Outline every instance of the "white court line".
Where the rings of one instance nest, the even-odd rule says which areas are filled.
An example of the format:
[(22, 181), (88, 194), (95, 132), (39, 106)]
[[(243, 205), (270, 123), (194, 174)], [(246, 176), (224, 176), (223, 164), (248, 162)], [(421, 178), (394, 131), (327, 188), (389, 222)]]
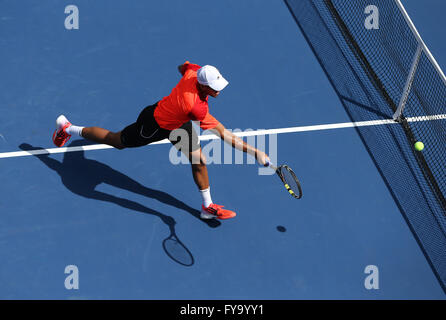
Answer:
[[(359, 127), (383, 125), (394, 124), (398, 123), (389, 118), (388, 120), (378, 120), (357, 122), (353, 122), (329, 124), (283, 128), (251, 131), (245, 132), (239, 132), (233, 133), (237, 136), (242, 137), (264, 135), (288, 133), (304, 132), (337, 129)], [(47, 154), (52, 154), (69, 152), (107, 149), (114, 148), (104, 144), (97, 144), (95, 145), (88, 145), (84, 146), (68, 147), (45, 149), (25, 151), (5, 152), (0, 154), (0, 158), (7, 158), (27, 156)], [(407, 118), (407, 122), (414, 122), (438, 120), (442, 120), (446, 119), (446, 114), (440, 114), (440, 115), (416, 117)], [(200, 135), (200, 141), (214, 140), (220, 138), (214, 134)], [(162, 144), (171, 143), (166, 139), (159, 141), (151, 144)]]

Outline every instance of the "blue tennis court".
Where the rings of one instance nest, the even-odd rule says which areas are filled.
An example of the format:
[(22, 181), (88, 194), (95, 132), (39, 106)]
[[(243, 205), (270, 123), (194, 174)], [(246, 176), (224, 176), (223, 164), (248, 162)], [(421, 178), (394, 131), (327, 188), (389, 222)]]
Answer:
[[(238, 213), (236, 219), (205, 221), (199, 218), (201, 201), (188, 164), (173, 165), (169, 160), (172, 145), (163, 143), (135, 149), (94, 148), (94, 143), (74, 137), (67, 143), (67, 152), (51, 153), (56, 148), (51, 141), (57, 115), (64, 114), (74, 123), (85, 126), (97, 126), (117, 131), (134, 122), (140, 111), (168, 94), (181, 78), (176, 66), (187, 60), (202, 65), (216, 65), (230, 83), (217, 99), (209, 98), (210, 112), (229, 129), (263, 130), (347, 123), (351, 121), (284, 2), (280, 1), (167, 1), (155, 2), (140, 0), (129, 1), (79, 0), (69, 3), (54, 0), (39, 1), (22, 0), (0, 2), (0, 157), (0, 213), (0, 299), (381, 299), (445, 299), (445, 293), (355, 129), (350, 127), (277, 133), (277, 162), (290, 165), (302, 181), (303, 199), (292, 199), (276, 176), (258, 175), (259, 166), (245, 156), (242, 164), (209, 163), (208, 167), (213, 200)], [(426, 1), (404, 0), (405, 7), (441, 67), (446, 65), (446, 47), (441, 29), (446, 2), (432, 0)], [(67, 30), (64, 24), (68, 4), (75, 5), (79, 11), (79, 29)], [(375, 266), (379, 272), (379, 289), (365, 288), (366, 266)], [(66, 289), (66, 266), (77, 266), (79, 289)], [(169, 248), (164, 241), (172, 236), (178, 238), (183, 248)], [(24, 155), (19, 152), (41, 150), (41, 155)], [(268, 134), (264, 137), (267, 150), (273, 146)], [(218, 140), (202, 140), (202, 148)], [(74, 152), (73, 147), (86, 147)]]

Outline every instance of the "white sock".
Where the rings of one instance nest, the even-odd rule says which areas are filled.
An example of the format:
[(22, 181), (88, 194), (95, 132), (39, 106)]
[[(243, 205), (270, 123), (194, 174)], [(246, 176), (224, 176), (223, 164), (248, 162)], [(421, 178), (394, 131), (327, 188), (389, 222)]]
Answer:
[(77, 126), (71, 125), (66, 130), (66, 132), (70, 135), (76, 135), (82, 137), (82, 130), (84, 127)]
[(202, 197), (203, 201), (203, 206), (207, 208), (209, 205), (213, 203), (211, 197), (210, 190), (210, 186), (209, 188), (202, 190), (200, 190), (200, 193)]
[[(81, 137), (82, 137), (82, 129), (85, 127), (81, 127), (72, 125), (66, 129), (67, 134), (72, 135), (77, 135)], [(67, 122), (69, 122), (67, 118), (63, 115), (60, 115), (56, 120), (56, 125), (58, 130), (64, 126)]]

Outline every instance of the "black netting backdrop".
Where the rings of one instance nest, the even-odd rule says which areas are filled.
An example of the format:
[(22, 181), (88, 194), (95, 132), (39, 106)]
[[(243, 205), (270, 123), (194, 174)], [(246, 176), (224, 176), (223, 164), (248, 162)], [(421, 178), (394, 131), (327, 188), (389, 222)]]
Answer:
[[(368, 30), (364, 24), (366, 17), (365, 9), (371, 2), (367, 0), (284, 0), (290, 11), (330, 81), (352, 121), (362, 121), (392, 119), (401, 99), (419, 43), (410, 28), (394, 0), (374, 0), (373, 4), (379, 9), (379, 29)], [(410, 90), (401, 122), (389, 125), (358, 127), (357, 131), (404, 217), (441, 284), (442, 288), (446, 291), (446, 121), (446, 85), (423, 50)], [(421, 152), (416, 151), (413, 146), (416, 141), (422, 141), (426, 148)]]

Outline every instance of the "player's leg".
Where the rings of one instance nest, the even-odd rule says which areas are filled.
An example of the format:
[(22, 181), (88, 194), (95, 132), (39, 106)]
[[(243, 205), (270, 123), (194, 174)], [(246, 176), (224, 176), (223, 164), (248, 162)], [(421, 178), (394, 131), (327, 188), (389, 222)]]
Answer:
[(193, 177), (196, 184), (199, 190), (204, 190), (209, 188), (209, 180), (207, 168), (206, 163), (206, 159), (202, 152), (201, 148), (189, 153), (189, 160), (191, 163)]
[(75, 126), (70, 123), (64, 115), (59, 116), (56, 121), (56, 130), (53, 135), (53, 140), (56, 146), (61, 147), (69, 140), (72, 135), (78, 136), (95, 142), (112, 146), (118, 149), (134, 147), (139, 147), (164, 139), (168, 136), (169, 131), (160, 128), (153, 116), (157, 103), (143, 109), (139, 115), (136, 122), (128, 126), (121, 131), (114, 132), (98, 127), (85, 127)]
[(197, 134), (193, 128), (191, 122), (189, 121), (180, 128), (171, 132), (168, 139), (174, 144), (176, 148), (182, 151), (188, 158), (191, 164), (193, 178), (199, 190), (202, 200), (201, 218), (206, 219), (218, 218), (219, 219), (228, 219), (236, 216), (235, 212), (229, 210), (223, 209), (223, 206), (214, 204), (211, 197), (209, 179), (206, 163), (206, 159), (201, 149), (199, 139)]
[(222, 219), (227, 219), (232, 218), (236, 216), (235, 212), (229, 210), (223, 209), (223, 206), (213, 203), (211, 196), (208, 172), (206, 164), (206, 158), (202, 152), (201, 147), (189, 153), (189, 160), (191, 163), (193, 177), (196, 184), (199, 189), (203, 202), (201, 212), (201, 218), (206, 219), (211, 219), (215, 218)]
[(100, 143), (109, 145), (119, 149), (125, 148), (121, 141), (121, 132), (112, 132), (108, 130), (102, 128), (96, 127), (83, 127), (72, 125), (64, 115), (62, 115), (57, 118), (56, 123), (56, 129), (53, 135), (53, 140), (56, 146), (61, 147), (69, 140), (72, 135), (82, 137), (89, 140)]
[(84, 127), (81, 132), (80, 136), (84, 138), (98, 143), (105, 144), (109, 145), (121, 150), (126, 147), (122, 144), (121, 137), (121, 131), (117, 132), (112, 132), (106, 129), (98, 127)]
[(209, 180), (207, 168), (206, 163), (206, 159), (202, 152), (201, 148), (196, 150), (189, 153), (189, 160), (191, 164), (193, 178), (200, 192), (202, 198), (203, 204), (205, 208), (209, 207), (213, 202), (211, 197)]

